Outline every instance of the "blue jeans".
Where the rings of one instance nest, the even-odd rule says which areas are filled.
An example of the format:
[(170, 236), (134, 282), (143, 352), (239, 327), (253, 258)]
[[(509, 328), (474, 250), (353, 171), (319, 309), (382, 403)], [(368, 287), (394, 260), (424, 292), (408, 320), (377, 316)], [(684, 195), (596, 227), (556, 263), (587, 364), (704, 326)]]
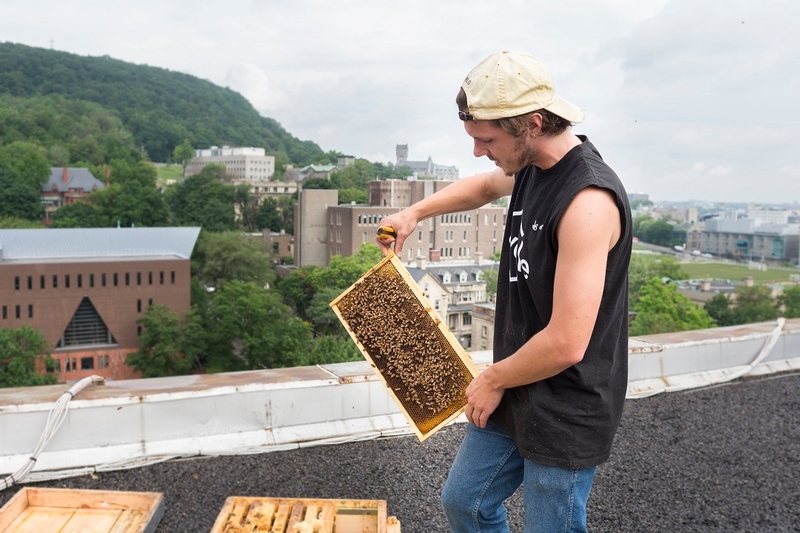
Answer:
[(466, 434), (452, 466), (441, 495), (444, 510), (453, 533), (509, 533), (504, 503), (522, 483), (525, 515), (524, 533), (571, 533), (586, 532), (586, 506), (591, 489), (596, 467), (573, 470), (537, 464), (522, 457), (511, 439), (490, 422), (484, 430), (470, 423), (467, 427)]

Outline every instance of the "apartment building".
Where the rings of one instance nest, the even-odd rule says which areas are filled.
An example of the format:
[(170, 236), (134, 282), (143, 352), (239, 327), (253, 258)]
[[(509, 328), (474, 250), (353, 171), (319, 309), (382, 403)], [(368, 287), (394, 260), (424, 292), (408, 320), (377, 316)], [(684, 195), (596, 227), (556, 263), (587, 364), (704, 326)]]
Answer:
[(266, 155), (264, 148), (246, 147), (213, 146), (208, 149), (195, 150), (195, 155), (186, 167), (183, 177), (189, 177), (197, 174), (208, 164), (217, 164), (225, 166), (227, 173), (236, 179), (245, 182), (251, 183), (268, 181), (273, 176), (275, 169), (275, 156)]
[(17, 328), (26, 325), (40, 331), (49, 344), (60, 382), (74, 381), (93, 374), (115, 379), (130, 379), (138, 376), (125, 362), (127, 355), (137, 350), (140, 327), (136, 322), (150, 304), (162, 304), (178, 314), (190, 308), (190, 259), (200, 228), (173, 228), (0, 229), (0, 328)]
[[(418, 181), (387, 180), (369, 182), (369, 205), (338, 204), (338, 190), (301, 190), (295, 212), (295, 265), (302, 266), (309, 264), (326, 267), (333, 255), (353, 256), (365, 242), (375, 242), (375, 233), (382, 218), (398, 211), (451, 184), (446, 181)], [(488, 259), (501, 249), (507, 208), (490, 204), (471, 211), (443, 215), (420, 222), (416, 231), (407, 238), (400, 260), (408, 263), (423, 260), (427, 261)]]

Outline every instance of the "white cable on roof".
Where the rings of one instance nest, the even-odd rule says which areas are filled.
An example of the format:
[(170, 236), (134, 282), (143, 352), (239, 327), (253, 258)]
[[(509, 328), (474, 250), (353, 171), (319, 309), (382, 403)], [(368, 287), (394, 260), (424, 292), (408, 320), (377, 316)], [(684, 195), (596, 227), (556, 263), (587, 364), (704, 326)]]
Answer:
[(92, 383), (103, 383), (105, 378), (94, 375), (82, 379), (73, 385), (70, 389), (66, 391), (58, 398), (49, 412), (45, 428), (34, 451), (23, 466), (13, 473), (2, 479), (3, 484), (0, 488), (0, 491), (7, 489), (28, 477), (43, 449), (59, 428), (65, 419), (69, 404), (75, 395)]
[(698, 388), (715, 385), (731, 381), (748, 374), (756, 366), (768, 356), (780, 337), (785, 321), (784, 316), (777, 319), (777, 325), (769, 335), (764, 345), (754, 360), (737, 371), (719, 378), (713, 379), (709, 379), (704, 382), (678, 385), (666, 386), (637, 393), (628, 394), (625, 398), (632, 399), (637, 399), (647, 397), (666, 392), (672, 392)]

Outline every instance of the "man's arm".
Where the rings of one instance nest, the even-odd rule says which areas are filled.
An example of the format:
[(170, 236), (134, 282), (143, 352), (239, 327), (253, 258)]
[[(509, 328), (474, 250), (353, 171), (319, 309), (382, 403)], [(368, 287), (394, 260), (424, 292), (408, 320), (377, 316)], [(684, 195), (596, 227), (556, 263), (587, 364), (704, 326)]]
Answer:
[[(500, 168), (459, 180), (430, 196), (399, 212), (384, 218), (380, 221), (380, 226), (392, 227), (398, 235), (395, 239), (395, 253), (400, 254), (405, 240), (415, 230), (418, 223), (429, 218), (442, 214), (465, 211), (478, 208), (512, 192), (514, 183), (514, 177), (506, 175)], [(379, 238), (378, 243), (385, 254), (391, 245), (392, 239)]]
[(551, 377), (581, 361), (589, 344), (599, 309), (605, 282), (605, 273), (608, 253), (618, 240), (621, 233), (620, 213), (611, 193), (603, 189), (586, 188), (573, 199), (558, 225), (557, 234), (559, 248), (555, 276), (552, 316), (547, 326), (533, 337), (515, 353), (483, 371), (467, 388), (467, 418), (480, 427), (485, 427), (486, 422), (499, 403), (505, 389), (531, 383)]

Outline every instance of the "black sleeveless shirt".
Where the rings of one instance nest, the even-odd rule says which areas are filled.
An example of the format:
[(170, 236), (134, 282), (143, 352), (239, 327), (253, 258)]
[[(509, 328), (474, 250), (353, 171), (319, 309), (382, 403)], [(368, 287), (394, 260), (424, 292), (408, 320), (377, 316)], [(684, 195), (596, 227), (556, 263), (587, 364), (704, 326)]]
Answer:
[(555, 269), (558, 251), (557, 226), (568, 205), (582, 189), (592, 186), (609, 190), (615, 197), (621, 219), (621, 235), (618, 242), (608, 254), (604, 289), (597, 319), (587, 350), (581, 362), (548, 379), (506, 390), (503, 399), (490, 420), (515, 440), (522, 456), (537, 463), (566, 468), (581, 468), (598, 465), (609, 457), (612, 443), (621, 416), (627, 385), (628, 329), (628, 268), (632, 246), (632, 228), (630, 206), (623, 185), (587, 138), (579, 136), (583, 142), (571, 150), (553, 168), (542, 170), (530, 165), (517, 173), (507, 219), (498, 282), (493, 360), (499, 361), (511, 355), (548, 324), (552, 313)]

